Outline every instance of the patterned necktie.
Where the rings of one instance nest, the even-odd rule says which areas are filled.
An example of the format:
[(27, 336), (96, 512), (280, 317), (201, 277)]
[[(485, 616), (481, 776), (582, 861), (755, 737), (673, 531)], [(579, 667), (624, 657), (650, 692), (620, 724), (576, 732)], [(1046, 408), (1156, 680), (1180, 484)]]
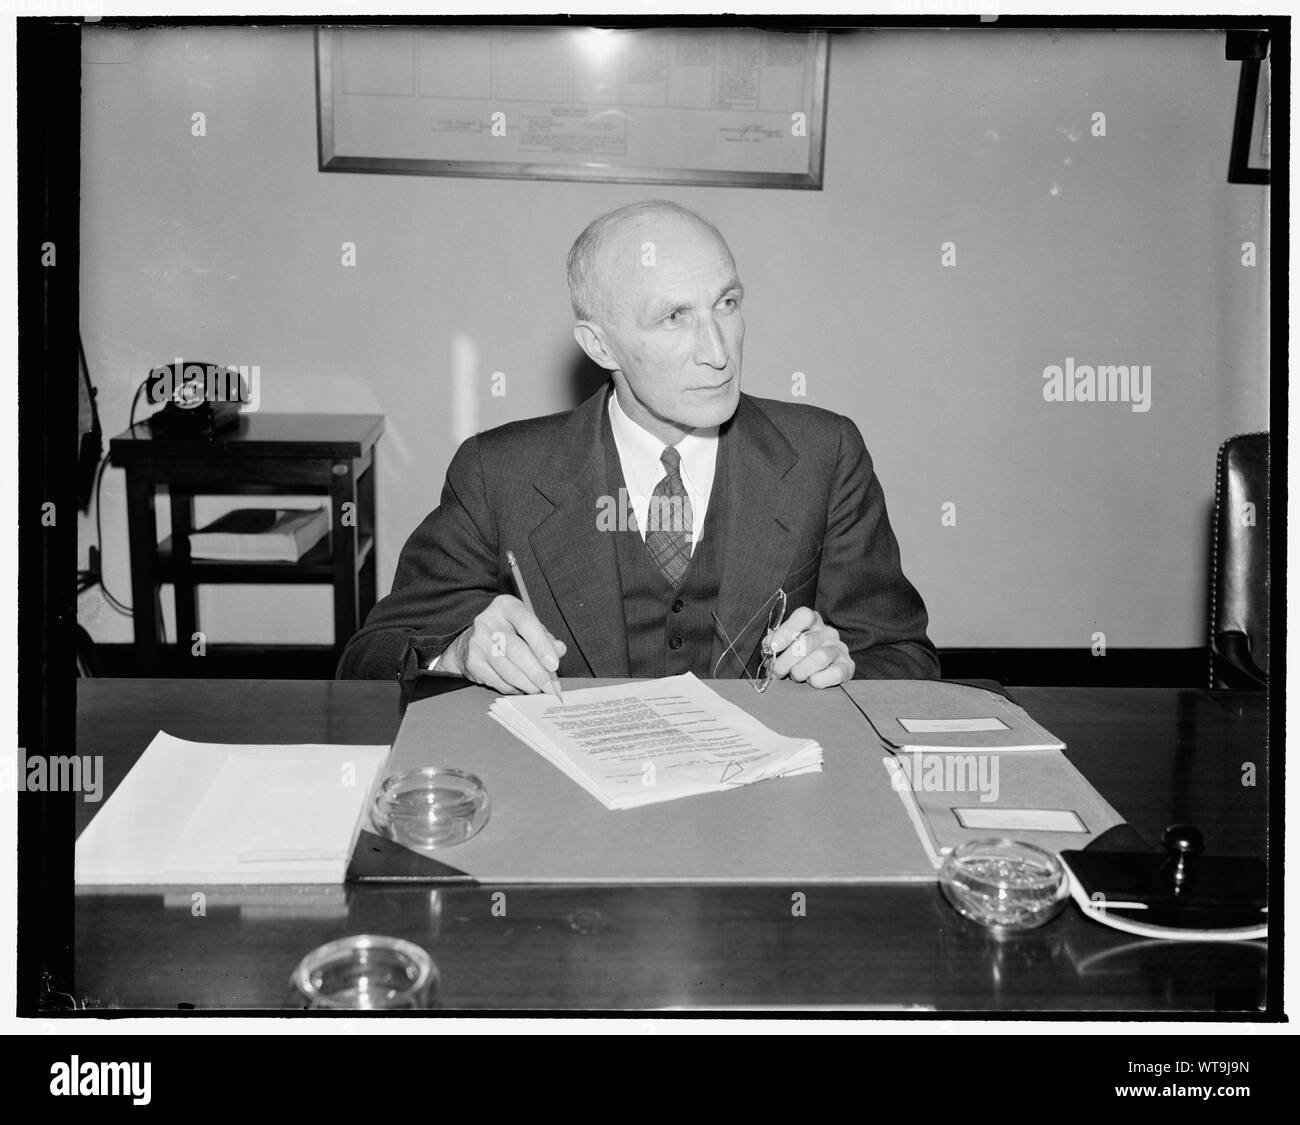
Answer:
[(645, 542), (654, 560), (667, 580), (674, 586), (679, 583), (690, 561), (692, 544), (693, 512), (687, 492), (680, 475), (680, 455), (674, 447), (666, 447), (660, 459), (668, 475), (653, 490), (648, 510)]

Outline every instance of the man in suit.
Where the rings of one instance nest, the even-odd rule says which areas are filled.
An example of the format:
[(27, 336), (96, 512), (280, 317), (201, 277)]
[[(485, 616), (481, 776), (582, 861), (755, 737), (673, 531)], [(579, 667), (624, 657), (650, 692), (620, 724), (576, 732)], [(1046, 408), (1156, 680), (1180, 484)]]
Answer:
[[(730, 250), (713, 224), (675, 203), (652, 201), (622, 207), (593, 221), (569, 251), (568, 270), (577, 342), (594, 362), (611, 373), (611, 383), (570, 412), (503, 425), (464, 441), (448, 469), (440, 505), (414, 530), (401, 555), (391, 594), (379, 602), (341, 656), (340, 677), (409, 678), (429, 671), (465, 677), (505, 693), (549, 691), (552, 671), (562, 676), (655, 677), (691, 671), (699, 677), (757, 675), (766, 634), (771, 674), (825, 689), (853, 677), (930, 678), (940, 674), (921, 597), (903, 575), (882, 492), (858, 429), (849, 419), (812, 406), (756, 398), (740, 393), (743, 340), (742, 288)], [(514, 596), (506, 551), (516, 555), (536, 613)], [(784, 591), (785, 620), (767, 635), (778, 590)]]

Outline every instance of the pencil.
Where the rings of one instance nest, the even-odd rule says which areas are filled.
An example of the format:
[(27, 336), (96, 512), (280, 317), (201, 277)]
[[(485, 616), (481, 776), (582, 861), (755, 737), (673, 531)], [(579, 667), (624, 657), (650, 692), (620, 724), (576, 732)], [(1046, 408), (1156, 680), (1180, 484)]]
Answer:
[[(518, 566), (516, 558), (513, 552), (508, 550), (506, 556), (519, 596), (528, 611), (536, 616), (534, 608), (521, 572)], [(559, 681), (556, 672), (552, 671), (550, 677), (557, 698), (563, 707), (564, 701)]]

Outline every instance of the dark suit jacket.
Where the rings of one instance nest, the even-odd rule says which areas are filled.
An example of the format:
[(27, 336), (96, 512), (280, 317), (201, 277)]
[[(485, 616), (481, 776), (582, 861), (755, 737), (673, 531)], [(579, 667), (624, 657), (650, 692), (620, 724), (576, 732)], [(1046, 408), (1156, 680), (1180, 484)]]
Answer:
[[(342, 655), (337, 675), (350, 678), (405, 678), (415, 676), (500, 593), (514, 593), (505, 557), (507, 548), (515, 552), (539, 619), (568, 648), (558, 673), (563, 676), (631, 676), (614, 536), (597, 529), (600, 497), (610, 495), (602, 428), (608, 386), (571, 411), (505, 425), (464, 441), (449, 467), (439, 506), (414, 531), (401, 553), (392, 592), (377, 604)], [(858, 678), (937, 678), (938, 660), (926, 635), (927, 615), (921, 598), (903, 574), (883, 495), (859, 431), (849, 419), (813, 406), (742, 396), (735, 414), (721, 430), (718, 456), (728, 458), (723, 575), (716, 614), (723, 623), (745, 623), (780, 585), (788, 592), (788, 612), (809, 605), (837, 630), (853, 656)]]

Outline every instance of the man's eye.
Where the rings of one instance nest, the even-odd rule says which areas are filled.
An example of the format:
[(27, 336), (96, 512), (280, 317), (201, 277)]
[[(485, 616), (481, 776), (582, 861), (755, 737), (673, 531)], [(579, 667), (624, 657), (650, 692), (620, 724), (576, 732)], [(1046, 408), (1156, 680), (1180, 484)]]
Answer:
[(722, 299), (719, 303), (720, 307), (727, 311), (734, 311), (740, 307), (740, 299), (734, 296), (730, 296)]
[(671, 312), (663, 318), (662, 323), (672, 326), (681, 324), (685, 318), (685, 314), (684, 310), (679, 309)]

